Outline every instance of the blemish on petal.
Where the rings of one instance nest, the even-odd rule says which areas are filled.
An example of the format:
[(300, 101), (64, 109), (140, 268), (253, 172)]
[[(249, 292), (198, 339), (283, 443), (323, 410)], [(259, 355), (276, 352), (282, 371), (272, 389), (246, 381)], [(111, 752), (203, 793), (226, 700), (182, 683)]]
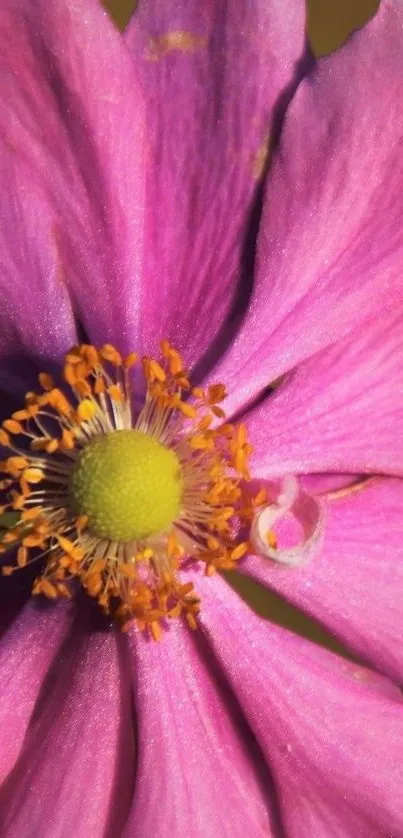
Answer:
[(260, 180), (265, 171), (271, 148), (270, 135), (266, 135), (254, 155), (252, 161), (252, 175), (255, 180)]
[(376, 483), (386, 478), (380, 475), (375, 475), (373, 476), (366, 476), (361, 479), (339, 489), (331, 492), (325, 493), (321, 496), (326, 498), (326, 500), (338, 500), (350, 495), (362, 492), (364, 490), (371, 487)]
[(157, 61), (164, 57), (169, 53), (173, 51), (192, 52), (206, 46), (207, 40), (206, 36), (200, 36), (190, 32), (184, 31), (171, 31), (150, 39), (148, 50), (146, 54), (147, 60), (153, 61)]

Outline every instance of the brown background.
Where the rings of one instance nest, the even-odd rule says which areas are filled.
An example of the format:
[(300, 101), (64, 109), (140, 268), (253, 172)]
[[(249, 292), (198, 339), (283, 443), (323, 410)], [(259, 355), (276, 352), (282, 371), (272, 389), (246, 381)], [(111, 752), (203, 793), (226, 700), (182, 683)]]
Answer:
[[(307, 0), (308, 10), (308, 19), (309, 35), (315, 52), (319, 54), (329, 52), (337, 47), (353, 29), (362, 25), (375, 12), (380, 0)], [(104, 5), (121, 28), (125, 26), (135, 6), (136, 0), (103, 0)]]

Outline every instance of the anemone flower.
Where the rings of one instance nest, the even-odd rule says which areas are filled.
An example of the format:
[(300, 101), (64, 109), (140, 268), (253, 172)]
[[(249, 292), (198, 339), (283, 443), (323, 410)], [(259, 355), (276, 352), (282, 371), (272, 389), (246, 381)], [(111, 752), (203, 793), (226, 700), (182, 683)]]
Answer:
[[(385, 1), (373, 21), (336, 54), (314, 65), (305, 53), (303, 2), (143, 0), (123, 38), (94, 0), (0, 0), (1, 268), (2, 507), (14, 516), (2, 538), (0, 817), (2, 838), (190, 838), (401, 836), (403, 706), (399, 686), (403, 662), (402, 623), (402, 395), (402, 6)], [(350, 657), (341, 657), (257, 615), (217, 571), (234, 567), (315, 618), (345, 646)]]

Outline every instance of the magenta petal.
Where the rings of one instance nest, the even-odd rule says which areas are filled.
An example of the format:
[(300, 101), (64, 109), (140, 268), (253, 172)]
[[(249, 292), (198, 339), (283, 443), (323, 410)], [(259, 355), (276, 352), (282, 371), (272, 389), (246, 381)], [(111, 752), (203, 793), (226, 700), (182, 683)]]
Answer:
[(28, 725), (44, 680), (52, 664), (71, 625), (71, 616), (70, 609), (63, 606), (40, 609), (31, 603), (27, 605), (0, 641), (0, 675), (1, 691), (0, 714), (0, 782), (2, 782), (13, 767), (20, 753)]
[(140, 834), (146, 838), (191, 838), (268, 838), (277, 834), (273, 827), (269, 781), (261, 774), (259, 763), (249, 732), (236, 705), (215, 671), (211, 669), (212, 663), (203, 653), (202, 637), (175, 621), (158, 644), (146, 641), (143, 634), (131, 633), (129, 639), (133, 652), (133, 674), (138, 726), (138, 766), (133, 806), (124, 837), (135, 838)]
[(250, 556), (240, 564), (240, 570), (270, 588), (280, 593), (288, 600), (317, 619), (340, 639), (354, 653), (399, 682), (403, 673), (403, 626), (401, 617), (403, 596), (403, 480), (375, 479), (360, 491), (327, 502), (327, 517), (322, 551), (304, 568), (284, 569), (270, 562)]
[(279, 803), (284, 834), (289, 838), (328, 838), (332, 836), (377, 838), (403, 835), (403, 814), (401, 804), (403, 773), (401, 750), (403, 734), (403, 705), (400, 691), (386, 679), (334, 655), (297, 636), (271, 625), (254, 614), (232, 591), (226, 590), (224, 581), (214, 579), (198, 581), (198, 589), (204, 598), (201, 621), (215, 655), (238, 700), (271, 769)]
[(7, 332), (17, 328), (27, 345), (31, 323), (35, 322), (32, 352), (43, 353), (42, 347), (52, 343), (57, 351), (70, 340), (71, 328), (68, 322), (70, 303), (92, 342), (114, 341), (124, 346), (135, 343), (138, 334), (139, 278), (142, 255), (143, 173), (142, 145), (143, 107), (131, 58), (122, 38), (97, 0), (3, 0), (0, 13), (0, 161), (7, 171), (6, 191), (0, 194), (1, 233), (0, 256), (7, 269), (0, 272), (0, 287), (9, 301), (2, 316)]
[(133, 785), (133, 737), (130, 701), (130, 680), (123, 678), (120, 663), (121, 638), (115, 633), (75, 637), (63, 654), (28, 732), (21, 755), (14, 771), (0, 793), (0, 819), (2, 826), (2, 838), (20, 838), (24, 836), (40, 836), (44, 838), (101, 838), (113, 838), (121, 834)]
[(272, 381), (304, 359), (351, 333), (373, 315), (382, 320), (388, 311), (401, 310), (403, 287), (403, 157), (401, 150), (403, 135), (403, 105), (401, 71), (403, 60), (403, 6), (384, 1), (376, 17), (342, 49), (319, 62), (311, 76), (302, 82), (288, 110), (280, 144), (266, 183), (266, 201), (262, 219), (254, 291), (242, 329), (216, 373), (233, 395), (229, 404), (236, 410)]
[(403, 438), (403, 317), (401, 304), (397, 315), (370, 322), (348, 342), (340, 342), (318, 354), (296, 368), (276, 391), (262, 402), (260, 406), (248, 413), (248, 434), (256, 449), (250, 465), (253, 475), (261, 478), (288, 473), (305, 473), (334, 471), (355, 473), (376, 472), (403, 474), (403, 448), (396, 441)]
[(264, 0), (236, 0), (229, 4), (223, 0), (187, 0), (186, 4), (171, 0), (148, 0), (139, 4), (128, 31), (128, 40), (141, 75), (147, 104), (147, 134), (148, 144), (146, 240), (144, 270), (145, 293), (142, 314), (142, 334), (148, 351), (152, 351), (163, 336), (171, 339), (184, 354), (188, 364), (193, 364), (210, 348), (239, 297), (240, 267), (249, 227), (251, 210), (263, 172), (274, 123), (273, 111), (280, 97), (298, 76), (297, 63), (304, 49), (305, 6), (301, 0), (269, 3)]
[(77, 341), (76, 329), (71, 301), (65, 284), (61, 281), (60, 268), (53, 232), (54, 219), (47, 201), (39, 188), (33, 186), (26, 164), (12, 151), (3, 148), (0, 152), (1, 181), (0, 198), (0, 295), (3, 301), (0, 310), (0, 387), (19, 398), (32, 386), (32, 372), (25, 359), (29, 358), (36, 363), (36, 372), (62, 357), (67, 347)]

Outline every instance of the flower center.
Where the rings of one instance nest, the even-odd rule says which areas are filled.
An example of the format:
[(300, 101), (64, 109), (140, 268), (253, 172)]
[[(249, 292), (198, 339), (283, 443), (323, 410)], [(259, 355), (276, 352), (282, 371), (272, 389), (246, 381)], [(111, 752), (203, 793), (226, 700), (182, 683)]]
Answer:
[(178, 515), (183, 486), (182, 471), (176, 454), (155, 439), (136, 429), (116, 431), (93, 439), (80, 453), (70, 481), (70, 501), (74, 514), (87, 516), (89, 530), (99, 537), (124, 543), (148, 537), (153, 534), (166, 531)]
[[(34, 595), (71, 598), (79, 582), (105, 613), (112, 614), (123, 627), (132, 619), (157, 640), (168, 620), (183, 616), (191, 628), (196, 628), (200, 602), (193, 584), (185, 574), (191, 564), (197, 569), (204, 564), (208, 576), (220, 569), (231, 569), (246, 554), (249, 544), (243, 535), (265, 498), (249, 489), (248, 457), (251, 451), (244, 424), (227, 423), (221, 405), (227, 393), (222, 383), (193, 387), (179, 353), (166, 340), (162, 340), (160, 360), (131, 353), (125, 358), (109, 343), (99, 348), (86, 344), (74, 347), (66, 355), (63, 371), (64, 389), (57, 387), (48, 373), (39, 374), (40, 392), (28, 392), (23, 406), (0, 426), (0, 446), (7, 448), (8, 456), (0, 462), (0, 496), (4, 492), (6, 502), (0, 513), (14, 510), (20, 517), (0, 539), (0, 554), (14, 547), (15, 564), (2, 564), (1, 573), (6, 576), (34, 562), (39, 572), (33, 587)], [(146, 389), (141, 409), (132, 397), (132, 368), (137, 365), (137, 379), (142, 372)]]

